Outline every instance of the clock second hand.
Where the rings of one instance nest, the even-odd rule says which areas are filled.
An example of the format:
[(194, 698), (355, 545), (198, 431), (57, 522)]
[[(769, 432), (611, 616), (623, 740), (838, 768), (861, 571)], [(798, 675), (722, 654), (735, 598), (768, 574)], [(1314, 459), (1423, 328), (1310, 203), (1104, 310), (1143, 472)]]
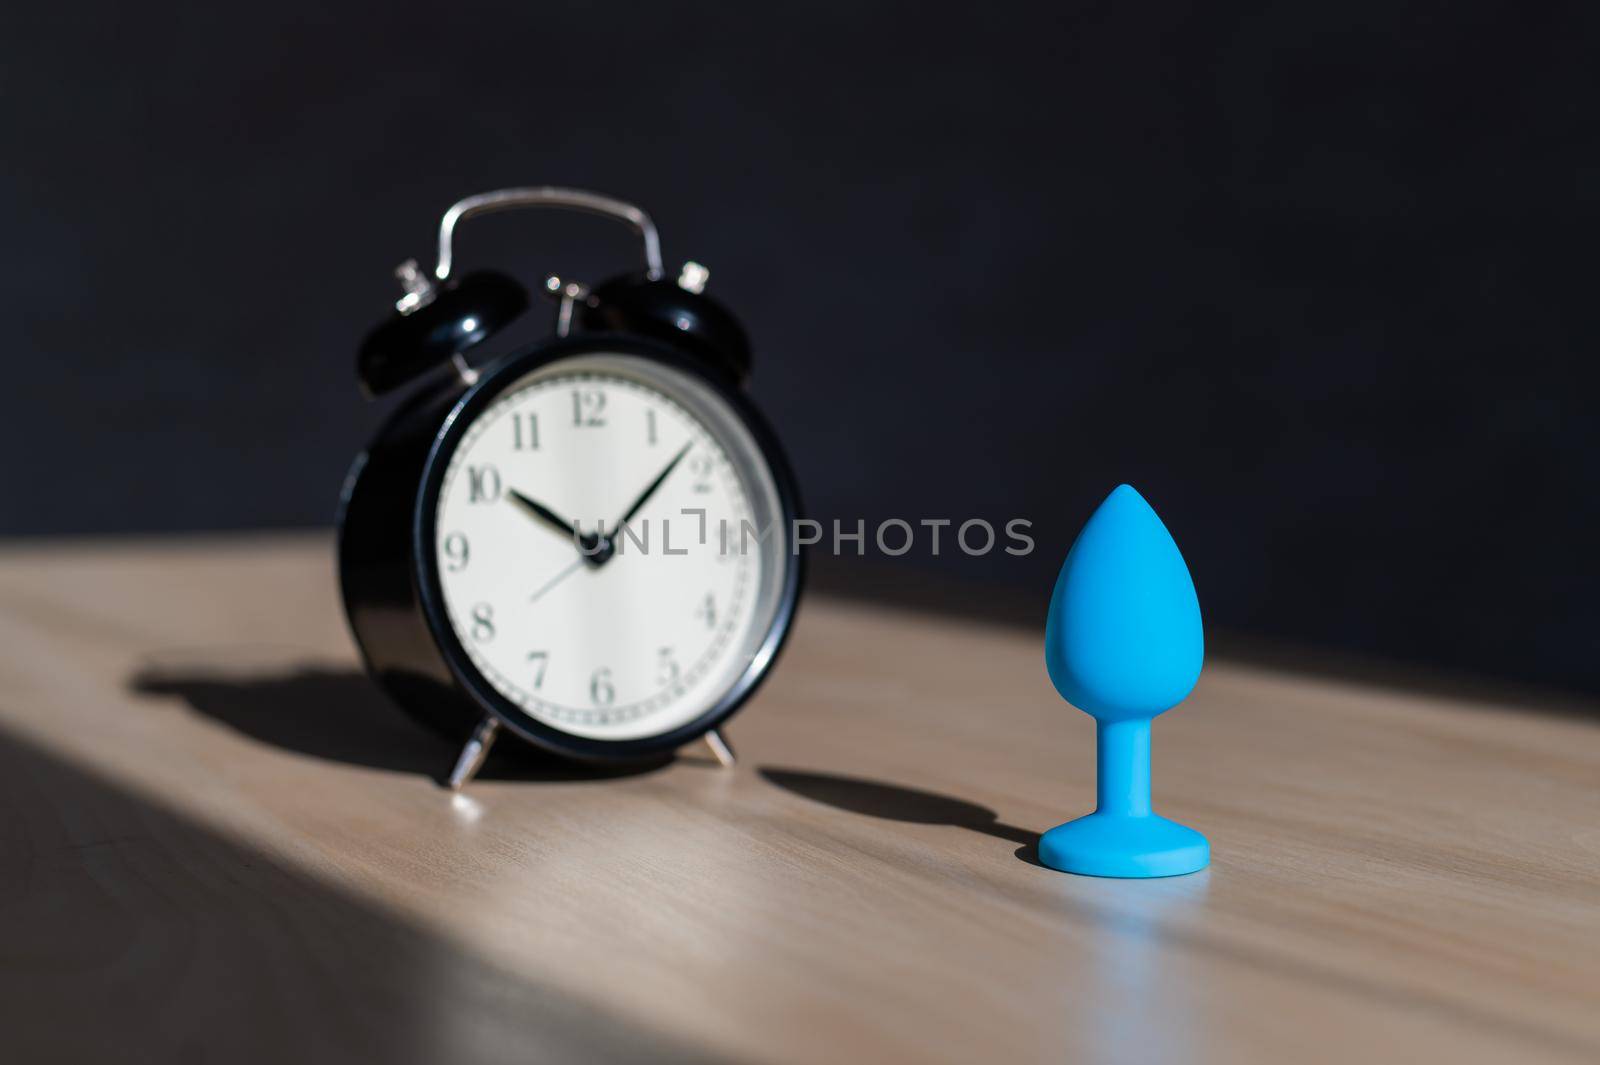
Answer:
[(530, 596), (528, 603), (535, 602), (568, 576), (586, 563), (586, 558), (581, 557), (571, 562)]

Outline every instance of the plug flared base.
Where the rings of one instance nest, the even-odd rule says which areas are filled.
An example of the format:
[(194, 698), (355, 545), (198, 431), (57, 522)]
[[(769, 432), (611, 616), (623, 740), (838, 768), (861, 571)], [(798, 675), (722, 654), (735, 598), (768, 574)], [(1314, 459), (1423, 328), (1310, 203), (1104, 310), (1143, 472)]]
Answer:
[(1154, 814), (1132, 816), (1097, 812), (1050, 829), (1041, 836), (1037, 853), (1042, 864), (1058, 870), (1083, 875), (1119, 878), (1154, 878), (1181, 875), (1201, 870), (1209, 864), (1210, 852), (1208, 840), (1197, 831)]

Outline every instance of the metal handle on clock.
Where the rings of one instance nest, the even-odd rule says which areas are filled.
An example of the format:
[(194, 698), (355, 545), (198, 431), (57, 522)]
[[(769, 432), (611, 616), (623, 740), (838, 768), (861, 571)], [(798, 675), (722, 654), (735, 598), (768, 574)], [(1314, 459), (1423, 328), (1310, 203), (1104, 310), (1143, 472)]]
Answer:
[(659, 279), (664, 273), (658, 233), (653, 222), (643, 210), (629, 203), (583, 190), (549, 186), (504, 189), (471, 196), (457, 202), (445, 213), (440, 222), (438, 260), (434, 272), (437, 281), (448, 280), (453, 264), (453, 239), (456, 226), (470, 217), (513, 209), (541, 207), (575, 210), (618, 220), (627, 224), (641, 237), (647, 273), (651, 280)]

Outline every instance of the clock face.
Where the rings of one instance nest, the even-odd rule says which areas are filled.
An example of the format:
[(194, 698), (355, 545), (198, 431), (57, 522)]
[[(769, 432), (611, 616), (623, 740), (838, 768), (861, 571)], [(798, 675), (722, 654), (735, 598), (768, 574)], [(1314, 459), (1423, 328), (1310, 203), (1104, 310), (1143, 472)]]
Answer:
[(628, 741), (667, 733), (709, 714), (748, 677), (764, 670), (773, 651), (772, 632), (793, 560), (787, 511), (766, 458), (742, 417), (703, 379), (658, 361), (599, 352), (558, 360), (509, 383), (456, 434), (434, 505), (433, 558), (446, 622), (472, 668), (513, 710), (555, 730), (595, 740)]

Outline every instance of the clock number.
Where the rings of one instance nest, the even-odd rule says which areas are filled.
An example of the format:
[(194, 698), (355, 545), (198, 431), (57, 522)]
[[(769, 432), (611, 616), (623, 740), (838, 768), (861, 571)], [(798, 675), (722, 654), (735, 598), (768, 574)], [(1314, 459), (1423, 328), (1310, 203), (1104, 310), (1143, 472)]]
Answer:
[(609, 668), (602, 668), (595, 671), (591, 678), (590, 693), (592, 702), (598, 706), (608, 706), (614, 701), (615, 693), (611, 678), (611, 672)]
[(485, 642), (492, 639), (496, 632), (493, 617), (493, 607), (487, 603), (479, 603), (472, 608), (471, 615), (471, 634), (473, 639), (479, 642)]
[(493, 502), (499, 498), (502, 488), (501, 480), (496, 467), (489, 465), (480, 467), (468, 466), (468, 503)]
[(647, 409), (646, 414), (647, 444), (652, 446), (658, 443), (657, 433), (656, 412), (652, 409)]
[(573, 414), (573, 425), (577, 427), (596, 427), (605, 425), (605, 419), (601, 416), (606, 406), (606, 395), (603, 391), (596, 389), (585, 390), (581, 389), (572, 392)]
[(535, 450), (539, 448), (538, 418), (537, 413), (515, 413), (512, 420), (514, 441), (513, 450)]
[(541, 688), (548, 662), (548, 651), (530, 651), (527, 656), (527, 661), (534, 663), (533, 686), (536, 690)]
[(448, 534), (443, 543), (443, 552), (446, 558), (446, 567), (449, 572), (458, 572), (465, 568), (468, 562), (470, 553), (467, 537), (459, 532)]
[(658, 670), (657, 677), (658, 685), (667, 685), (677, 681), (679, 674), (679, 666), (673, 654), (673, 648), (668, 646), (659, 648), (657, 666)]
[(696, 618), (704, 618), (707, 628), (714, 628), (716, 623), (716, 611), (713, 593), (707, 593), (696, 608), (693, 615)]
[(698, 494), (710, 493), (712, 489), (709, 480), (714, 469), (714, 459), (710, 454), (698, 453), (690, 461), (690, 470), (695, 482), (692, 487), (693, 491)]

